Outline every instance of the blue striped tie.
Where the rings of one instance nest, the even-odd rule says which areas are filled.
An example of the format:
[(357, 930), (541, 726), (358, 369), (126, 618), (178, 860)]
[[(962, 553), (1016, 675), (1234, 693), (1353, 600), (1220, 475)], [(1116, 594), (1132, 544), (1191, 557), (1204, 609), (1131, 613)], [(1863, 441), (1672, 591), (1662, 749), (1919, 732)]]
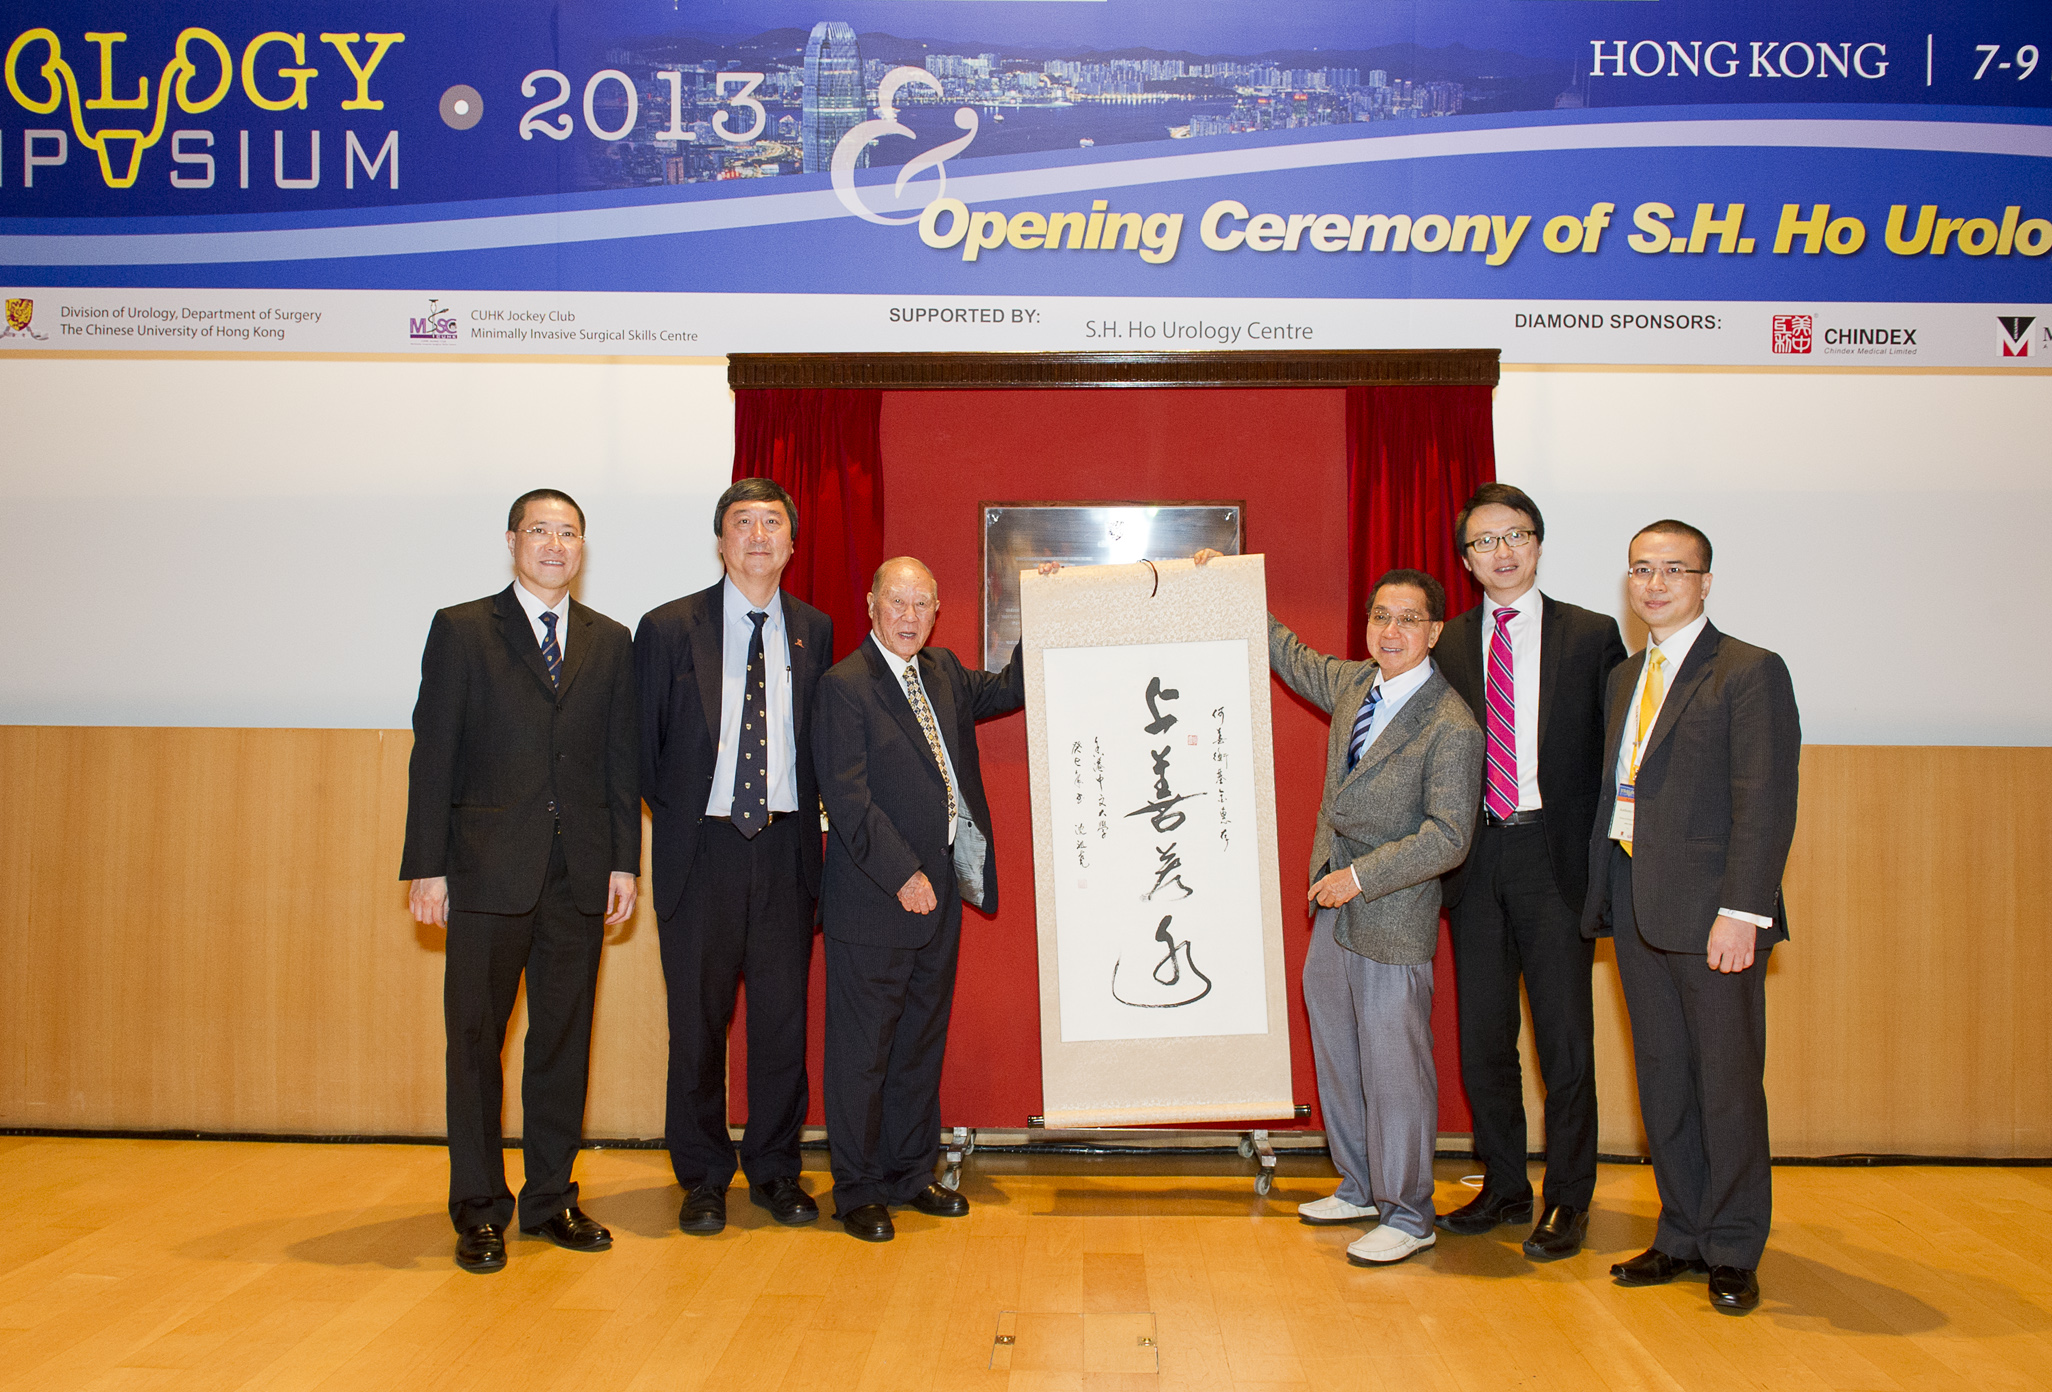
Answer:
[(1367, 699), (1363, 704), (1354, 724), (1348, 748), (1348, 760), (1347, 767), (1350, 772), (1358, 763), (1367, 746), (1374, 715), (1381, 698), (1381, 687), (1372, 687)]
[(545, 611), (540, 617), (546, 631), (541, 650), (552, 685), (559, 687), (562, 658), (556, 635), (556, 626), (559, 616), (551, 611)]

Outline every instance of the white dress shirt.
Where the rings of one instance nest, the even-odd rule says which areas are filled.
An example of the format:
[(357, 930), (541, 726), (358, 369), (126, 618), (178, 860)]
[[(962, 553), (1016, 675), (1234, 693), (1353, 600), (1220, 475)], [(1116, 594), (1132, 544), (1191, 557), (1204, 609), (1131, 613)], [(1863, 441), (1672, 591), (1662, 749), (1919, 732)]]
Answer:
[(567, 656), (567, 616), (570, 602), (567, 594), (553, 609), (531, 593), (517, 578), (514, 584), (515, 596), (527, 616), (539, 647), (546, 642), (546, 630), (540, 615), (546, 612), (557, 614), (556, 639), (560, 657)]
[(754, 630), (750, 612), (764, 612), (763, 645), (766, 676), (768, 811), (795, 812), (798, 808), (795, 775), (795, 740), (790, 655), (780, 590), (758, 611), (728, 578), (722, 585), (723, 624), (720, 740), (706, 816), (730, 816), (744, 698), (748, 651)]
[(1379, 667), (1371, 689), (1382, 692), (1379, 705), (1373, 714), (1360, 757), (1365, 760), (1368, 751), (1382, 732), (1435, 670), (1428, 658), (1397, 677), (1385, 679)]
[(1513, 686), (1514, 742), (1517, 776), (1517, 811), (1534, 810), (1542, 807), (1538, 776), (1538, 748), (1543, 598), (1535, 585), (1504, 607), (1485, 597), (1483, 608), (1482, 642), (1485, 700), (1487, 689), (1491, 647), (1495, 640), (1497, 610), (1507, 608), (1514, 612), (1506, 627), (1510, 642)]
[[(1624, 728), (1615, 769), (1616, 781), (1620, 786), (1630, 782), (1638, 732), (1638, 710), (1651, 664), (1650, 652), (1656, 647), (1664, 657), (1661, 697), (1646, 728), (1649, 737), (1657, 726), (1660, 713), (1675, 684), (1676, 678), (1690, 651), (1708, 623), (1706, 612), (1661, 642), (1651, 646), (1626, 710)], [(1752, 923), (1763, 929), (1773, 928), (1773, 918), (1719, 907), (1718, 914)]]
[[(937, 711), (921, 682), (921, 694), (934, 721), (936, 734), (940, 739), (941, 754), (949, 784), (954, 789), (958, 818), (969, 815), (962, 797), (961, 788), (944, 735), (940, 731)], [(909, 662), (883, 647), (873, 630), (869, 637), (898, 682), (916, 716), (917, 704), (913, 701), (906, 673), (907, 666), (916, 667), (916, 657)], [(950, 822), (948, 829), (948, 843), (953, 845), (956, 828), (954, 822)]]

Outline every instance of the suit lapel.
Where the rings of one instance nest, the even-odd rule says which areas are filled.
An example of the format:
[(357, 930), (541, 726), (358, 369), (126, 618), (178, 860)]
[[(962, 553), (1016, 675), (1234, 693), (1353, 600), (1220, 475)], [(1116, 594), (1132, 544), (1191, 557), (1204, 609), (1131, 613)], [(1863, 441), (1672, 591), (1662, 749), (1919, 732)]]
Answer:
[(1707, 677), (1709, 666), (1720, 644), (1721, 634), (1707, 622), (1676, 674), (1674, 683), (1666, 695), (1658, 717), (1640, 757), (1642, 767), (1673, 729), (1689, 700)]
[(1647, 649), (1642, 649), (1640, 653), (1627, 658), (1612, 675), (1614, 697), (1606, 724), (1605, 760), (1603, 772), (1605, 780), (1611, 779), (1622, 751), (1622, 738), (1640, 671), (1645, 665)]
[(959, 733), (955, 696), (952, 686), (941, 674), (938, 662), (929, 655), (930, 650), (922, 650), (919, 661), (922, 684), (931, 707), (936, 726), (951, 760), (959, 769), (963, 753), (958, 749)]
[(564, 627), (575, 627), (576, 641), (563, 645), (560, 681), (555, 690), (559, 700), (567, 694), (591, 647), (595, 625), (591, 611), (567, 596), (564, 608)]
[(1551, 711), (1565, 645), (1561, 632), (1564, 620), (1559, 606), (1540, 593), (1541, 617), (1540, 627), (1541, 649), (1538, 717), (1535, 756), (1542, 760), (1548, 732), (1547, 711)]
[(709, 739), (716, 751), (720, 741), (724, 684), (724, 581), (699, 595), (705, 609), (698, 622), (690, 626), (690, 642), (693, 666), (698, 681), (702, 709)]
[(526, 665), (553, 700), (556, 695), (556, 689), (550, 678), (529, 618), (509, 585), (495, 600), (495, 609), (502, 635), (507, 644)]
[(811, 689), (815, 662), (832, 660), (830, 654), (818, 653), (806, 645), (806, 639), (814, 636), (803, 631), (809, 626), (795, 607), (795, 601), (786, 593), (782, 598), (788, 659), (791, 671), (794, 736), (799, 747), (806, 747), (809, 710), (797, 694)]
[[(901, 668), (892, 656), (886, 654), (867, 635), (863, 641), (863, 650), (871, 664), (878, 690), (878, 700), (891, 714), (915, 749), (928, 750), (927, 739), (898, 677)], [(919, 760), (938, 786), (941, 782), (941, 770), (929, 757)], [(922, 685), (932, 700), (931, 686), (922, 673)]]

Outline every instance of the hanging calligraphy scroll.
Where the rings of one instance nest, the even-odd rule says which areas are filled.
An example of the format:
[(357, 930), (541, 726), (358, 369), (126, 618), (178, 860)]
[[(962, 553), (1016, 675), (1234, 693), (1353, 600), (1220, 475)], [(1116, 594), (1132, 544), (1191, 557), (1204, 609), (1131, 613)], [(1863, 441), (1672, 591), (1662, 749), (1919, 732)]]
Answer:
[(1263, 557), (1225, 557), (1200, 570), (1187, 561), (1068, 568), (1051, 577), (1020, 577), (1035, 838), (1044, 1114), (1049, 1127), (1254, 1120), (1292, 1115), (1275, 824)]

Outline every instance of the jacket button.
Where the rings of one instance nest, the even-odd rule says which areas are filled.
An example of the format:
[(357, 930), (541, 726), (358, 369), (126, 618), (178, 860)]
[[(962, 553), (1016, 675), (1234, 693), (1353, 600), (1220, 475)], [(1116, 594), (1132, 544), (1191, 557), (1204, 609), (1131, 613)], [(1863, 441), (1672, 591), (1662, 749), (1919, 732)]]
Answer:
[(553, 816), (557, 809), (555, 800), (550, 800), (547, 804), (547, 809)]

